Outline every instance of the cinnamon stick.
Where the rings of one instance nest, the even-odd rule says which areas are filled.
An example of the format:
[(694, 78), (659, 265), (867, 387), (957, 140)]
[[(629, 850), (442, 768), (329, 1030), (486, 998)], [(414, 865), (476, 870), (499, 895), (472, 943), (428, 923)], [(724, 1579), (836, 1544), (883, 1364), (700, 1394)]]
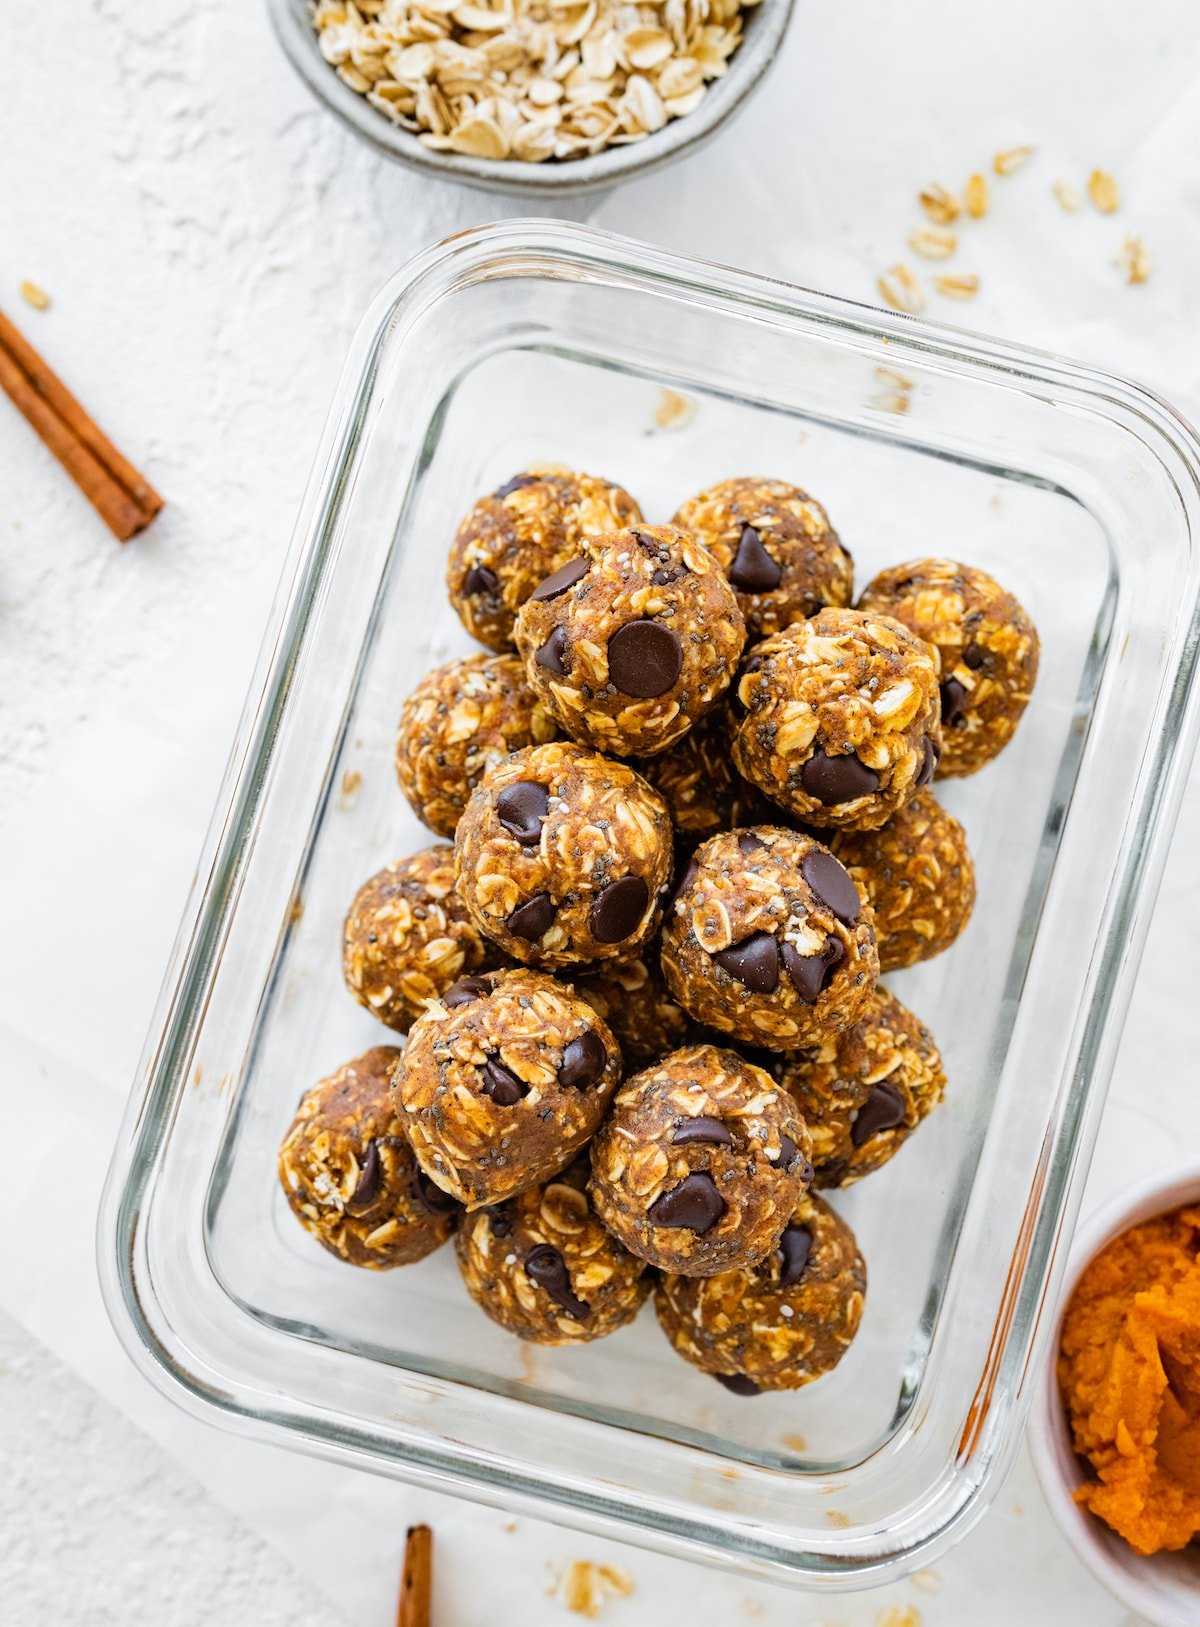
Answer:
[(163, 507), (164, 500), (110, 442), (93, 419), (6, 316), (0, 311), (0, 385), (92, 503), (117, 539), (124, 542), (145, 528)]
[(430, 1627), (432, 1567), (432, 1531), (426, 1524), (409, 1527), (407, 1535), (396, 1627)]

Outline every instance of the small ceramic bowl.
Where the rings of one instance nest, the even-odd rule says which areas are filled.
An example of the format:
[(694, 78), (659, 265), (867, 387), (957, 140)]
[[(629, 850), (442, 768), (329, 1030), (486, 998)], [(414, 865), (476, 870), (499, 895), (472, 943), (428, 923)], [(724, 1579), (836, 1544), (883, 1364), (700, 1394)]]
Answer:
[(1028, 1438), (1036, 1474), (1058, 1526), (1078, 1557), (1117, 1600), (1155, 1627), (1200, 1627), (1200, 1551), (1195, 1544), (1183, 1551), (1143, 1557), (1093, 1515), (1076, 1505), (1072, 1495), (1085, 1473), (1074, 1452), (1055, 1370), (1063, 1315), (1082, 1271), (1109, 1241), (1132, 1226), (1200, 1200), (1200, 1164), (1193, 1163), (1167, 1175), (1159, 1176), (1126, 1190), (1101, 1208), (1077, 1234), (1049, 1353), (1033, 1403)]
[(486, 160), (428, 149), (414, 134), (395, 125), (343, 82), (322, 56), (312, 23), (309, 0), (266, 0), (273, 28), (286, 56), (312, 93), (363, 139), (398, 162), (439, 177), (491, 191), (526, 196), (568, 197), (609, 187), (635, 176), (642, 176), (693, 151), (723, 127), (757, 87), (777, 54), (791, 17), (795, 0), (761, 0), (746, 12), (744, 37), (722, 77), (712, 82), (698, 108), (635, 143), (609, 148), (595, 155), (567, 161), (532, 163), (513, 160)]

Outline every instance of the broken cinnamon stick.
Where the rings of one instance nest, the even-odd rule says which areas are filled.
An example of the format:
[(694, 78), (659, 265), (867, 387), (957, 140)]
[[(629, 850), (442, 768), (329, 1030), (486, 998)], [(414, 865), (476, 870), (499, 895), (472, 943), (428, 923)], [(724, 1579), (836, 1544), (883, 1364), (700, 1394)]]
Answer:
[(117, 539), (124, 542), (145, 528), (164, 506), (164, 500), (110, 442), (96, 423), (6, 316), (0, 311), (0, 385), (92, 503)]
[(430, 1627), (432, 1567), (432, 1531), (426, 1524), (408, 1528), (397, 1617), (397, 1627)]

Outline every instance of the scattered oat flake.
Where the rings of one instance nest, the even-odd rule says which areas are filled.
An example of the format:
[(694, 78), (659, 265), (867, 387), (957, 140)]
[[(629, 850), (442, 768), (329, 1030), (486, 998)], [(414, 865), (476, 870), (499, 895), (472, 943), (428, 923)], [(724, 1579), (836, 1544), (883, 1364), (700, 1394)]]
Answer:
[(1119, 190), (1115, 179), (1106, 171), (1094, 169), (1089, 177), (1087, 185), (1088, 194), (1094, 206), (1100, 211), (1107, 214), (1115, 212), (1119, 206), (1120, 200)]
[(902, 263), (898, 263), (877, 278), (878, 289), (885, 302), (895, 310), (908, 314), (918, 314), (925, 306), (925, 297), (921, 284), (909, 267)]
[(302, 918), (304, 911), (304, 902), (303, 895), (298, 893), (294, 898), (290, 909), (288, 919), (290, 924), (294, 925), (299, 923)]
[(827, 1510), (826, 1515), (827, 1522), (836, 1529), (848, 1529), (853, 1523), (851, 1517), (839, 1510)]
[(560, 1600), (568, 1610), (590, 1619), (599, 1617), (609, 1597), (628, 1597), (634, 1593), (634, 1581), (624, 1570), (612, 1565), (598, 1565), (590, 1561), (576, 1560), (571, 1563), (563, 1574), (557, 1592)]
[(1064, 180), (1058, 180), (1053, 183), (1053, 192), (1061, 208), (1066, 212), (1076, 212), (1082, 207), (1082, 197), (1078, 189), (1070, 183)]
[(969, 177), (964, 189), (964, 202), (967, 214), (972, 218), (979, 219), (986, 215), (988, 207), (988, 190), (986, 178), (981, 172), (975, 172)]
[(654, 413), (654, 419), (659, 428), (666, 430), (679, 428), (689, 421), (696, 411), (696, 403), (693, 399), (670, 388), (664, 387), (661, 392), (659, 401)]
[(931, 1594), (939, 1592), (942, 1586), (942, 1579), (937, 1571), (930, 1569), (915, 1572), (910, 1579), (911, 1583), (920, 1590)]
[[(807, 1441), (804, 1436), (794, 1433), (787, 1433), (781, 1436), (782, 1444), (791, 1450), (800, 1453), (807, 1451)], [(891, 370), (876, 368), (877, 374), (882, 374)], [(898, 379), (901, 375), (895, 375)]]
[(954, 253), (957, 246), (957, 239), (954, 233), (946, 229), (930, 225), (915, 229), (909, 236), (909, 245), (915, 253), (926, 259), (937, 260), (948, 258)]
[(358, 770), (348, 769), (343, 774), (340, 785), (340, 800), (343, 807), (347, 807), (353, 804), (362, 785), (362, 775)]
[(918, 201), (929, 219), (936, 225), (949, 225), (961, 214), (961, 202), (945, 188), (935, 183), (921, 190), (918, 195)]
[(37, 284), (30, 280), (25, 280), (21, 282), (19, 290), (22, 297), (31, 307), (43, 311), (49, 308), (51, 301), (50, 296)]
[(934, 279), (934, 285), (937, 292), (945, 297), (961, 300), (971, 299), (979, 292), (980, 279), (977, 274), (942, 274)]
[(915, 1607), (908, 1605), (893, 1605), (880, 1612), (876, 1619), (876, 1627), (921, 1627), (921, 1615)]
[(1148, 281), (1152, 268), (1152, 261), (1141, 237), (1134, 235), (1126, 235), (1118, 262), (1124, 270), (1127, 284), (1140, 284)]
[(1024, 166), (1033, 155), (1036, 149), (1031, 145), (1025, 145), (997, 152), (993, 159), (993, 169), (996, 175), (1003, 177), (1010, 175)]

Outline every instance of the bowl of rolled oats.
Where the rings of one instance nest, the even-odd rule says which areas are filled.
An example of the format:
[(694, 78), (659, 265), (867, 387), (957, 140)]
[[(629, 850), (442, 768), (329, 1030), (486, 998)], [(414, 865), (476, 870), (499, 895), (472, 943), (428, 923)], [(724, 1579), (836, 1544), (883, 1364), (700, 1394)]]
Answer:
[(765, 76), (787, 27), (795, 0), (268, 0), (275, 31), (292, 64), (317, 98), (377, 149), (412, 167), (489, 190), (512, 193), (573, 195), (608, 186), (681, 157), (717, 132)]

